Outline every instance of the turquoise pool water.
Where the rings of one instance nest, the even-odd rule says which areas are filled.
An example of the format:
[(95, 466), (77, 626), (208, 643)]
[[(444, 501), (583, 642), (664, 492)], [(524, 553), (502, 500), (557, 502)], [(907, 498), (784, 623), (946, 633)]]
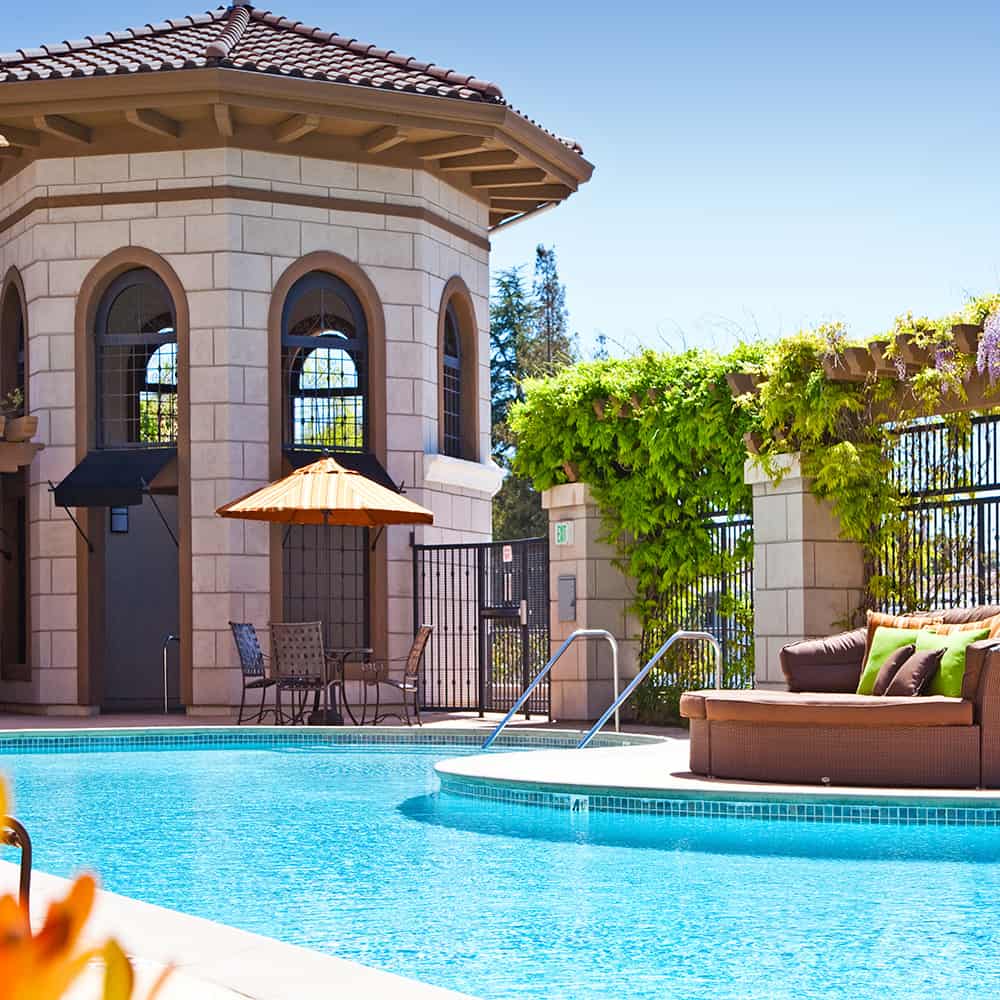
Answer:
[(454, 748), (255, 748), (0, 755), (0, 771), (13, 778), (17, 812), (33, 833), (38, 868), (62, 875), (93, 867), (114, 891), (482, 997), (565, 1000), (696, 998), (992, 998), (1000, 992), (1000, 829), (968, 827), (898, 827), (587, 814), (437, 795), (432, 763), (461, 753)]

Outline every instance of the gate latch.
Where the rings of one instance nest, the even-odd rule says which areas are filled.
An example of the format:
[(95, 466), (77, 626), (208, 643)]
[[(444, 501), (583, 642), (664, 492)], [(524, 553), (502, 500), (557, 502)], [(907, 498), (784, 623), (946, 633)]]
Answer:
[(521, 626), (528, 626), (528, 603), (526, 599), (522, 599), (520, 602), (519, 617)]

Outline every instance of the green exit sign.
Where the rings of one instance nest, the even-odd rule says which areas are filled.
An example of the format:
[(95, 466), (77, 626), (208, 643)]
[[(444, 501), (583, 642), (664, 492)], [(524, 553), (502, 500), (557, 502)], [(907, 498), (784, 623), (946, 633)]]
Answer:
[(554, 544), (557, 546), (567, 546), (573, 544), (573, 522), (565, 521), (560, 522), (556, 522), (554, 526)]

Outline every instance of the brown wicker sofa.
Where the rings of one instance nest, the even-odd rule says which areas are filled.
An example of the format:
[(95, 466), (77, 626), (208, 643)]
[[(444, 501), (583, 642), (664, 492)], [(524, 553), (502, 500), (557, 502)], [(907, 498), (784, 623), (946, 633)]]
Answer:
[[(683, 694), (680, 714), (690, 720), (690, 766), (693, 773), (722, 778), (774, 782), (892, 787), (1000, 788), (1000, 642), (994, 638), (969, 645), (961, 697), (878, 697), (855, 694), (865, 653), (865, 627), (825, 639), (792, 643), (781, 650), (781, 665), (790, 690), (698, 691)], [(1000, 605), (944, 611), (934, 620), (954, 624), (979, 621), (1000, 613)]]

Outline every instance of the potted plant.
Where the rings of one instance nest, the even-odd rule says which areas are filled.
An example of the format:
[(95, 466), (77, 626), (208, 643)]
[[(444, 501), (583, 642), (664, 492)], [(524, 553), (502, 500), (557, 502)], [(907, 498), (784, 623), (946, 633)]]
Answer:
[(38, 423), (38, 417), (23, 415), (24, 397), (23, 390), (19, 387), (12, 390), (0, 399), (0, 417), (3, 421), (2, 430), (5, 439), (10, 442), (21, 442), (30, 441), (37, 431)]

